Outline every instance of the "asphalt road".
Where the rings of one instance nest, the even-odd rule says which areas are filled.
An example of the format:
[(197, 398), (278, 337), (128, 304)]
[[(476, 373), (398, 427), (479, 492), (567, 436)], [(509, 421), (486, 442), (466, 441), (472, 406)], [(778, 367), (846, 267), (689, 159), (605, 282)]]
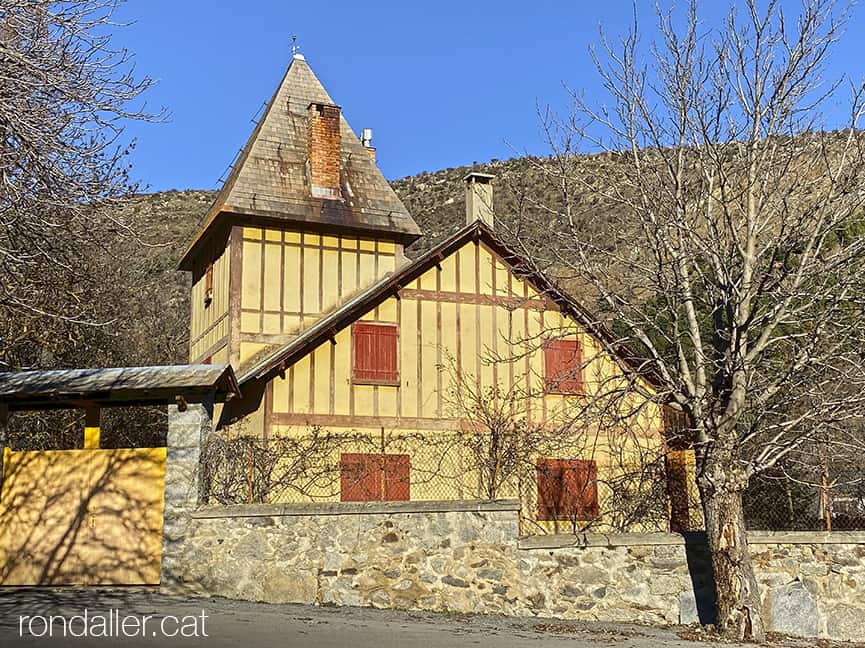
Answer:
[[(368, 609), (259, 604), (218, 599), (173, 598), (137, 589), (66, 589), (0, 589), (0, 646), (123, 646), (144, 647), (171, 646), (220, 648), (238, 646), (246, 648), (270, 647), (361, 648), (454, 648), (464, 646), (486, 648), (596, 648), (602, 646), (618, 646), (623, 648), (696, 647), (708, 648), (717, 644), (681, 640), (674, 629), (660, 629), (629, 625), (567, 622), (544, 619), (517, 619), (500, 617), (438, 614)], [(70, 633), (81, 634), (86, 626), (89, 633), (103, 636), (71, 638)]]

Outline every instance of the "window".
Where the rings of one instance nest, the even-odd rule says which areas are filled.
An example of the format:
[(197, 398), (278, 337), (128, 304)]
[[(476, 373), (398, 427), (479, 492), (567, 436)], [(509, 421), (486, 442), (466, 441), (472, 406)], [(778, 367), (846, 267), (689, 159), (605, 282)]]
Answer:
[(340, 487), (341, 501), (408, 501), (410, 497), (410, 460), (407, 454), (379, 454), (345, 453), (340, 455)]
[(544, 345), (544, 373), (546, 390), (551, 393), (564, 394), (575, 394), (582, 393), (582, 366), (581, 349), (578, 340), (569, 340), (558, 339), (547, 341)]
[(362, 322), (358, 322), (353, 325), (353, 368), (352, 377), (355, 382), (370, 384), (399, 385), (398, 365), (398, 334), (397, 325)]
[(204, 305), (206, 309), (211, 303), (213, 299), (213, 264), (209, 263), (206, 269), (205, 276), (205, 282)]
[(538, 512), (538, 520), (590, 520), (598, 517), (599, 511), (597, 484), (597, 469), (595, 461), (589, 460), (557, 459), (542, 459), (537, 462)]

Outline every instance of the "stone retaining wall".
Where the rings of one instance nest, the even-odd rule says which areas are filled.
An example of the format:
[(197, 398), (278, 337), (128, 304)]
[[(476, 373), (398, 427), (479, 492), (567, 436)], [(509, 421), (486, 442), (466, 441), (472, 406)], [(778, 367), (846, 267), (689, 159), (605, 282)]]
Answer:
[[(291, 602), (558, 617), (572, 619), (668, 624), (712, 621), (711, 569), (704, 540), (699, 535), (649, 534), (543, 536), (519, 539), (517, 501), (280, 505), (197, 508), (191, 505), (198, 487), (189, 465), (197, 458), (193, 445), (203, 427), (195, 413), (186, 412), (180, 425), (170, 426), (163, 570), (163, 585), (175, 591), (276, 603)], [(805, 636), (858, 639), (865, 633), (865, 534), (841, 533), (751, 534), (752, 550), (770, 629)], [(171, 470), (172, 453), (178, 460), (178, 471)], [(178, 443), (176, 454), (171, 444), (173, 435)]]

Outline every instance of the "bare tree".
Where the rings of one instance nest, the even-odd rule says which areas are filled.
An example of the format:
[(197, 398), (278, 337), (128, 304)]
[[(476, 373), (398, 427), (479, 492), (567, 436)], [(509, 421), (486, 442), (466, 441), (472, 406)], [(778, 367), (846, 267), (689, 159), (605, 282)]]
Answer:
[(539, 454), (553, 452), (558, 440), (559, 444), (565, 441), (541, 421), (532, 421), (530, 415), (531, 393), (524, 390), (525, 380), (516, 379), (509, 385), (500, 384), (482, 385), (475, 375), (460, 368), (455, 358), (448, 356), (438, 370), (446, 380), (447, 390), (443, 396), (449, 417), (465, 424), (453, 437), (444, 438), (464, 456), (465, 472), (477, 478), (477, 495), (487, 499), (494, 499), (519, 492), (521, 483), (534, 480), (534, 462)]
[(111, 318), (93, 297), (109, 275), (105, 248), (112, 237), (132, 235), (129, 225), (118, 215), (117, 208), (137, 187), (129, 180), (128, 152), (120, 137), (128, 120), (152, 118), (142, 108), (130, 105), (152, 84), (149, 78), (135, 79), (129, 52), (112, 47), (111, 39), (117, 25), (112, 18), (120, 0), (0, 0), (0, 275), (0, 307), (3, 323), (0, 331), (0, 366), (52, 364), (52, 339), (80, 342), (82, 325), (103, 324)]
[[(546, 531), (539, 518), (543, 516), (553, 529), (579, 533), (602, 524), (607, 528), (623, 531), (668, 529), (668, 497), (664, 464), (665, 447), (659, 435), (648, 441), (632, 415), (625, 415), (616, 398), (606, 401), (604, 411), (599, 406), (601, 399), (576, 397), (560, 409), (548, 408), (544, 417), (537, 406), (546, 396), (542, 377), (517, 375), (511, 383), (482, 384), (476, 375), (461, 368), (450, 356), (439, 368), (448, 387), (444, 397), (449, 417), (463, 426), (454, 434), (443, 435), (438, 439), (423, 439), (424, 444), (436, 443), (442, 454), (458, 452), (465, 475), (477, 481), (477, 496), (485, 499), (518, 496), (523, 508), (523, 522), (528, 532)], [(537, 352), (536, 344), (527, 339), (513, 339), (514, 348)], [(589, 469), (582, 474), (573, 474), (568, 460), (583, 460)], [(516, 353), (502, 358), (486, 358), (487, 362), (512, 362)], [(542, 499), (538, 483), (550, 484)], [(446, 480), (445, 472), (437, 472), (436, 479)], [(595, 501), (585, 506), (574, 504)]]
[[(640, 380), (628, 380), (628, 388), (651, 400), (682, 408), (697, 458), (697, 478), (714, 569), (720, 630), (729, 637), (764, 640), (765, 630), (743, 517), (742, 494), (751, 479), (828, 432), (860, 422), (865, 398), (863, 363), (863, 154), (859, 125), (863, 107), (861, 86), (853, 85), (850, 101), (840, 102), (840, 83), (826, 82), (823, 77), (832, 48), (841, 36), (847, 13), (831, 0), (805, 0), (797, 18), (787, 17), (778, 2), (747, 0), (714, 29), (699, 21), (697, 2), (692, 0), (684, 14), (659, 12), (659, 40), (646, 50), (639, 42), (636, 27), (617, 44), (606, 41), (594, 56), (609, 99), (605, 105), (573, 93), (573, 110), (564, 117), (542, 110), (543, 126), (554, 151), (550, 159), (536, 160), (536, 172), (558, 191), (554, 201), (522, 197), (525, 221), (543, 217), (560, 242), (554, 246), (533, 246), (526, 230), (515, 232), (539, 264), (596, 299), (615, 335), (605, 339), (608, 351), (628, 346), (632, 372), (656, 374), (664, 387), (649, 391)], [(824, 133), (822, 120), (841, 102), (845, 107), (845, 130)], [(593, 157), (577, 155), (587, 150), (602, 151)]]

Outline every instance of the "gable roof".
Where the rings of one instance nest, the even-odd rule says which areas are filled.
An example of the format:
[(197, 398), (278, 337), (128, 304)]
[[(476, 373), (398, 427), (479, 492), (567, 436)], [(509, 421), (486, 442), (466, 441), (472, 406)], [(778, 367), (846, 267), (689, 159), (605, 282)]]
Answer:
[(353, 232), (383, 234), (408, 244), (420, 236), (421, 231), (342, 115), (340, 119), (341, 150), (340, 155), (342, 200), (312, 197), (308, 175), (308, 110), (310, 103), (334, 103), (303, 57), (295, 55), (278, 87), (209, 210), (202, 227), (183, 255), (179, 268), (189, 270), (196, 251), (212, 229), (225, 222), (272, 221), (316, 227), (338, 226)]
[(545, 275), (533, 269), (523, 258), (508, 247), (482, 221), (474, 221), (403, 268), (386, 276), (342, 305), (287, 344), (257, 360), (241, 373), (238, 380), (241, 385), (249, 380), (267, 378), (284, 370), (326, 341), (334, 338), (337, 333), (392, 296), (470, 241), (482, 241), (512, 267), (517, 276), (530, 282), (544, 297), (549, 299), (593, 335), (604, 340), (617, 350), (617, 356), (625, 366), (643, 375), (654, 385), (660, 384), (656, 377), (633, 369), (634, 357), (612, 333), (600, 324), (588, 309), (562, 291)]

